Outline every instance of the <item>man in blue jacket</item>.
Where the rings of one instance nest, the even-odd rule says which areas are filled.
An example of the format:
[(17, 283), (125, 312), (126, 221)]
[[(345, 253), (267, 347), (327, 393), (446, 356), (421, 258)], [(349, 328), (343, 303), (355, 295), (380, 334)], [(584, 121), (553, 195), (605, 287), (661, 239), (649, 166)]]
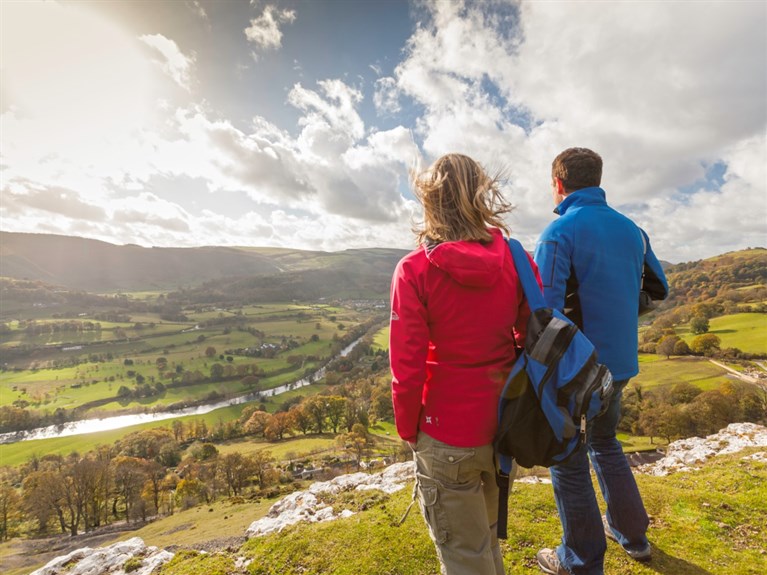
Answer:
[[(558, 218), (545, 229), (537, 244), (534, 258), (540, 272), (547, 305), (562, 311), (576, 323), (596, 347), (599, 362), (611, 369), (615, 382), (614, 393), (607, 411), (592, 422), (588, 434), (587, 446), (567, 462), (550, 469), (555, 498), (563, 529), (562, 542), (556, 549), (542, 549), (536, 556), (543, 572), (555, 575), (602, 575), (607, 536), (618, 542), (633, 559), (643, 561), (651, 559), (651, 548), (646, 535), (649, 520), (634, 478), (616, 435), (617, 425), (620, 417), (622, 392), (631, 377), (638, 373), (638, 327), (639, 295), (645, 269), (644, 288), (656, 299), (665, 299), (669, 290), (662, 268), (652, 250), (647, 235), (629, 219), (607, 205), (604, 191), (600, 188), (603, 159), (597, 154), (586, 148), (570, 148), (558, 155), (552, 165), (552, 191)], [(601, 517), (589, 471), (589, 455), (607, 506), (606, 517)]]

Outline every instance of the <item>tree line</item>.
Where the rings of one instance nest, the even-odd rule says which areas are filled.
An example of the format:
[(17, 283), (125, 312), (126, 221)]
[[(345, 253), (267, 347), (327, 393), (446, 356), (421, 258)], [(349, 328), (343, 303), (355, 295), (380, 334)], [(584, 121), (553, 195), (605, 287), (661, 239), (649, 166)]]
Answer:
[(705, 391), (690, 383), (682, 381), (671, 386), (664, 386), (646, 390), (637, 383), (631, 383), (624, 393), (622, 405), (622, 417), (618, 430), (634, 435), (644, 435), (653, 438), (662, 438), (669, 442), (675, 439), (712, 434), (735, 422), (767, 423), (767, 390), (753, 385), (740, 382), (725, 382), (715, 389)]

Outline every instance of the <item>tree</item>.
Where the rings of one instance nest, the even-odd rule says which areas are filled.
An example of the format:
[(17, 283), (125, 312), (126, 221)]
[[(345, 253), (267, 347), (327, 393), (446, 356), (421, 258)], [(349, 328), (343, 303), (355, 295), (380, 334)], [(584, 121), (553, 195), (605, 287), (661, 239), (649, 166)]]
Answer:
[(171, 466), (176, 458), (173, 454), (178, 452), (179, 448), (171, 429), (158, 427), (130, 433), (121, 439), (116, 445), (121, 455), (129, 456), (149, 460), (155, 460)]
[(260, 487), (263, 488), (267, 485), (271, 476), (270, 472), (274, 458), (270, 450), (259, 450), (252, 455), (253, 466), (252, 475), (258, 482)]
[(334, 434), (338, 433), (338, 428), (343, 417), (345, 416), (349, 400), (346, 398), (338, 396), (331, 396), (326, 398), (326, 415)]
[(336, 441), (347, 451), (353, 455), (358, 470), (364, 456), (368, 454), (373, 445), (373, 441), (366, 429), (362, 424), (355, 424), (351, 432), (339, 435)]
[(677, 383), (672, 387), (669, 398), (673, 404), (684, 404), (691, 403), (696, 397), (702, 393), (702, 390), (696, 386), (686, 381), (682, 381)]
[(182, 508), (187, 509), (199, 503), (205, 499), (205, 484), (200, 480), (194, 477), (181, 479), (176, 487), (175, 494), (176, 502), (182, 506)]
[(719, 337), (713, 334), (703, 334), (705, 335), (700, 335), (694, 338), (690, 346), (691, 349), (694, 353), (708, 356), (713, 354), (720, 349), (721, 341)]
[(259, 381), (259, 377), (254, 375), (246, 375), (241, 381), (242, 386), (252, 391), (259, 391), (258, 385)]
[(21, 519), (21, 498), (15, 488), (4, 480), (0, 485), (0, 541), (8, 540), (13, 532), (14, 529)]
[(224, 366), (219, 363), (214, 363), (210, 368), (210, 376), (213, 381), (217, 381), (221, 379), (224, 375)]
[(677, 342), (681, 339), (675, 335), (666, 335), (659, 341), (656, 347), (656, 353), (659, 355), (665, 355), (668, 360), (671, 354), (673, 353)]
[(327, 411), (326, 399), (320, 396), (314, 396), (304, 402), (304, 408), (311, 418), (312, 420), (313, 426), (317, 433), (324, 433), (325, 423)]
[(159, 514), (160, 510), (160, 499), (163, 489), (163, 484), (166, 474), (166, 470), (165, 466), (155, 461), (147, 462), (146, 471), (147, 480), (145, 484), (144, 491), (151, 500), (154, 512)]
[(196, 442), (190, 446), (189, 451), (190, 456), (197, 461), (208, 461), (217, 458), (219, 454), (217, 447), (213, 443), (207, 442), (204, 443)]
[(685, 341), (680, 339), (676, 343), (673, 351), (674, 355), (680, 356), (685, 355), (689, 355), (691, 352), (689, 345)]
[(393, 419), (393, 407), (390, 388), (386, 387), (380, 386), (375, 388), (372, 393), (370, 411), (373, 420), (380, 421)]
[[(86, 532), (98, 525), (102, 509), (106, 504), (101, 489), (104, 472), (108, 473), (105, 463), (94, 458), (88, 456), (78, 460), (69, 466), (65, 478), (65, 492), (68, 504), (74, 513), (77, 524), (81, 519)], [(72, 535), (76, 535), (76, 525), (72, 530)]]
[(284, 435), (292, 429), (293, 423), (293, 419), (288, 412), (278, 412), (273, 415), (272, 419), (268, 422), (264, 431), (265, 438), (269, 441), (274, 441), (283, 439)]
[(117, 456), (112, 463), (115, 488), (117, 496), (122, 499), (126, 521), (128, 524), (133, 516), (133, 511), (134, 507), (139, 506), (140, 502), (142, 489), (147, 478), (146, 467), (146, 462), (140, 458), (125, 456)]
[(184, 440), (184, 425), (182, 420), (176, 418), (171, 425), (173, 434), (175, 441), (179, 442)]
[(690, 322), (690, 329), (693, 334), (698, 335), (708, 332), (709, 328), (709, 321), (707, 317), (699, 315), (692, 318)]
[(37, 522), (39, 533), (45, 533), (49, 522), (53, 518), (57, 519), (62, 533), (66, 533), (68, 521), (65, 515), (64, 499), (61, 489), (63, 479), (59, 471), (46, 468), (42, 468), (27, 475), (22, 483), (22, 499), (27, 514)]
[(292, 421), (292, 427), (298, 430), (305, 435), (312, 429), (312, 419), (311, 415), (302, 403), (291, 407), (288, 413), (290, 414)]
[(210, 358), (215, 356), (217, 352), (216, 353), (216, 349), (212, 346), (208, 346), (205, 350), (205, 355)]
[(266, 429), (271, 422), (273, 416), (267, 412), (263, 411), (256, 411), (250, 417), (243, 427), (244, 431), (248, 434), (264, 437)]
[(218, 470), (222, 477), (226, 485), (229, 495), (237, 496), (241, 494), (248, 481), (254, 472), (256, 465), (252, 457), (244, 455), (238, 452), (233, 452), (221, 457), (219, 463)]
[(741, 421), (742, 414), (737, 395), (729, 392), (726, 382), (718, 389), (705, 391), (698, 395), (690, 405), (691, 416), (697, 425), (696, 434), (711, 434), (736, 421)]

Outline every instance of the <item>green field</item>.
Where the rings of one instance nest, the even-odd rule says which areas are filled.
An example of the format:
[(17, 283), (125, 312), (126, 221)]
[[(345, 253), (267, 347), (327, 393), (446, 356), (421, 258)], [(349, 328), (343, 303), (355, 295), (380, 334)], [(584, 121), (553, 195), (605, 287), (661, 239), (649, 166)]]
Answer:
[(390, 329), (387, 325), (387, 327), (383, 328), (375, 334), (373, 343), (372, 347), (374, 351), (383, 350), (389, 350), (389, 341)]
[[(212, 392), (234, 394), (246, 391), (238, 382), (245, 376), (228, 377), (221, 381), (167, 388), (172, 373), (198, 372), (207, 379), (214, 362), (232, 370), (258, 368), (261, 388), (267, 389), (297, 380), (336, 352), (340, 344), (336, 341), (369, 317), (349, 309), (324, 305), (273, 304), (247, 306), (228, 310), (213, 308), (187, 312), (188, 323), (163, 323), (157, 315), (143, 314), (141, 320), (156, 326), (134, 329), (136, 318), (125, 324), (103, 323), (111, 329), (91, 333), (67, 332), (32, 337), (22, 343), (41, 346), (31, 355), (25, 369), (8, 370), (0, 374), (0, 406), (16, 403), (32, 411), (52, 411), (59, 408), (72, 409), (82, 405), (114, 398), (122, 386), (132, 389), (140, 375), (146, 384), (164, 383), (166, 390), (146, 398), (106, 403), (98, 408), (98, 414), (118, 413), (127, 409), (161, 407), (181, 401), (202, 400)], [(12, 321), (11, 332), (2, 336), (5, 350), (20, 345), (26, 336), (23, 330), (18, 329), (19, 321)], [(235, 354), (233, 350), (263, 346), (278, 346), (275, 357), (256, 357)], [(93, 339), (71, 350), (49, 345), (53, 340), (71, 342), (78, 338)], [(113, 341), (117, 328), (123, 330), (129, 341)], [(237, 326), (217, 323), (237, 319)], [(299, 364), (287, 361), (292, 357), (304, 358)], [(168, 363), (162, 370), (157, 367), (160, 358)], [(216, 351), (211, 357), (205, 353), (209, 347)], [(50, 323), (53, 319), (40, 319), (38, 323)]]
[[(767, 354), (767, 314), (759, 313), (740, 313), (710, 318), (709, 323), (709, 333), (716, 335), (721, 339), (721, 348), (737, 348), (744, 352), (758, 354)], [(689, 344), (696, 336), (689, 331), (689, 325), (676, 328), (677, 334)]]
[[(16, 466), (26, 462), (32, 455), (53, 454), (67, 455), (73, 452), (84, 453), (93, 450), (100, 445), (111, 445), (129, 433), (159, 427), (171, 428), (173, 421), (178, 420), (187, 423), (194, 420), (203, 420), (209, 427), (221, 422), (226, 422), (238, 419), (246, 403), (222, 408), (200, 415), (193, 415), (169, 419), (158, 422), (148, 422), (119, 429), (64, 437), (34, 440), (0, 445), (0, 465)], [(327, 389), (326, 385), (316, 383), (299, 389), (289, 391), (271, 398), (265, 398), (264, 403), (268, 412), (274, 413), (283, 402), (297, 396), (303, 397), (317, 394)], [(241, 440), (240, 445), (255, 444), (250, 440)], [(257, 444), (262, 448), (271, 444)]]
[(650, 389), (654, 387), (673, 385), (682, 381), (690, 383), (704, 390), (714, 389), (724, 382), (729, 380), (725, 370), (710, 363), (707, 359), (695, 357), (673, 357), (669, 359), (653, 354), (639, 354), (639, 364), (640, 374), (631, 379), (632, 383), (641, 385), (643, 389)]

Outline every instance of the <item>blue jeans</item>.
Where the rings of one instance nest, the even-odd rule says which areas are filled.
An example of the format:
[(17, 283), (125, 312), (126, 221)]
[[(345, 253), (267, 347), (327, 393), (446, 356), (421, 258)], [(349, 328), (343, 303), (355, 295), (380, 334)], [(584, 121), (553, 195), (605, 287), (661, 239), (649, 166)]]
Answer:
[(566, 463), (551, 467), (550, 471), (556, 503), (563, 530), (562, 542), (557, 548), (557, 554), (562, 565), (574, 575), (603, 575), (604, 556), (606, 549), (606, 540), (601, 517), (589, 470), (589, 455), (602, 493), (607, 505), (607, 517), (617, 539), (627, 549), (643, 549), (648, 543), (646, 535), (649, 520), (632, 472), (616, 435), (617, 424), (620, 418), (622, 392), (629, 380), (614, 382), (614, 392), (607, 411), (592, 421), (588, 430), (587, 449), (582, 449)]

